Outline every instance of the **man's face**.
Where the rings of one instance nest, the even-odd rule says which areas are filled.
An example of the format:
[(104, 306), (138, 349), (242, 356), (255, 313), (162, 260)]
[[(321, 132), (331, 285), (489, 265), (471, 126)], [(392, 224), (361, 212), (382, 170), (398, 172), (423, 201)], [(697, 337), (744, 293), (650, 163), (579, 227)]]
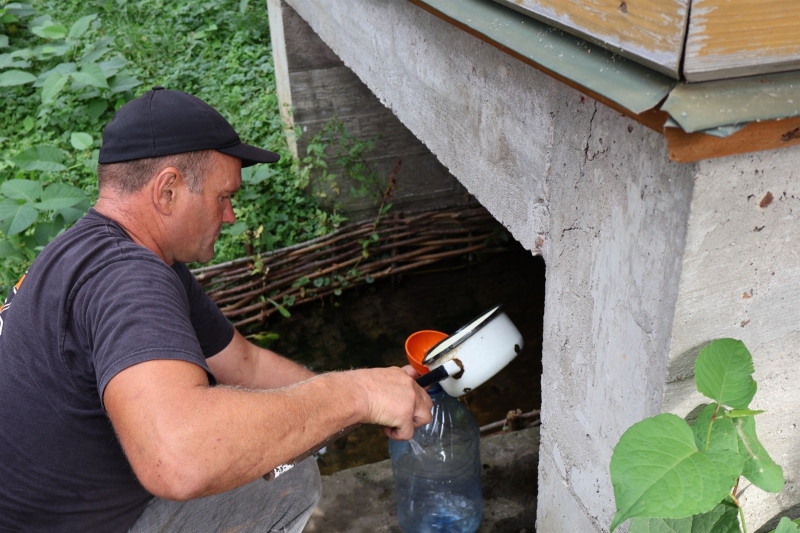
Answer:
[(214, 247), (223, 223), (232, 224), (236, 221), (231, 202), (231, 196), (237, 192), (241, 185), (241, 159), (218, 152), (214, 152), (200, 193), (192, 193), (186, 188), (180, 195), (175, 207), (175, 217), (176, 231), (173, 242), (174, 260), (186, 263), (193, 262), (208, 263), (214, 256)]

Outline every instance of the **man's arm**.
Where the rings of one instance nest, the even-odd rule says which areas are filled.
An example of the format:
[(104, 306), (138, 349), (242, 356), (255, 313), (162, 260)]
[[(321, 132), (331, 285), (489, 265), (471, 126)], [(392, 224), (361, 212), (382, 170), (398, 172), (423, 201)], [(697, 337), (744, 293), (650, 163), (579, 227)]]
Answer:
[(205, 370), (192, 363), (174, 360), (152, 360), (129, 367), (112, 378), (104, 392), (105, 407), (125, 452), (139, 480), (148, 491), (165, 499), (184, 500), (218, 493), (246, 484), (306, 451), (340, 429), (358, 422), (383, 425), (388, 436), (398, 439), (412, 438), (414, 428), (430, 422), (431, 400), (407, 372), (398, 368), (357, 370), (319, 375), (290, 386), (269, 390), (249, 390), (225, 387), (209, 387)]
[(278, 388), (300, 382), (313, 377), (315, 373), (296, 363), (251, 343), (235, 330), (233, 339), (226, 348), (206, 361), (219, 384), (244, 386), (253, 389), (269, 389)]

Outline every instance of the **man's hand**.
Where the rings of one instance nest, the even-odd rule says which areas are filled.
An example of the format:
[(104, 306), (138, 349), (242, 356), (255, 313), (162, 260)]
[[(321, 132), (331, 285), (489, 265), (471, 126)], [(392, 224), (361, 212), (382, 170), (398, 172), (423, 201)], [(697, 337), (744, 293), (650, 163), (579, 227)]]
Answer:
[(432, 405), (429, 395), (417, 385), (414, 379), (416, 373), (409, 365), (401, 369), (395, 367), (391, 368), (358, 370), (349, 372), (355, 382), (363, 388), (366, 402), (365, 417), (361, 422), (382, 425), (387, 436), (396, 440), (408, 440), (413, 436), (414, 428), (430, 423)]

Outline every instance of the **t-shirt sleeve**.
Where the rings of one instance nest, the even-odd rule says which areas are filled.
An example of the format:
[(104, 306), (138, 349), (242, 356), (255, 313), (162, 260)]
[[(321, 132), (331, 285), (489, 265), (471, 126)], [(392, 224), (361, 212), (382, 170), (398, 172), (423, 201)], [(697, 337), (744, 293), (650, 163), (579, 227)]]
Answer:
[(217, 354), (230, 344), (234, 335), (234, 328), (230, 321), (224, 316), (219, 308), (209, 297), (185, 264), (175, 263), (172, 267), (183, 283), (187, 294), (190, 310), (190, 317), (192, 325), (195, 331), (203, 353), (207, 358)]
[(210, 374), (201, 346), (192, 323), (188, 296), (180, 279), (170, 267), (155, 258), (140, 260), (120, 260), (107, 265), (89, 278), (77, 292), (72, 307), (77, 324), (74, 325), (90, 346), (99, 396), (102, 402), (104, 390), (110, 380), (121, 371), (136, 364), (151, 360), (182, 360), (194, 363), (203, 368)]

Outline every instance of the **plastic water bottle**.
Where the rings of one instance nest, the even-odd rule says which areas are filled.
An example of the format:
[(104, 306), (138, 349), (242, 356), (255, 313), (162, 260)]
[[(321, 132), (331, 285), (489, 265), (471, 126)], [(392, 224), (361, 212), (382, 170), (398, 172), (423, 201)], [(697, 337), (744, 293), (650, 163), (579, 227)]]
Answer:
[(428, 391), (433, 403), (431, 424), (415, 429), (414, 437), (409, 441), (390, 441), (389, 447), (394, 476), (400, 526), (405, 533), (474, 533), (479, 526), (483, 513), (483, 500), (481, 490), (480, 434), (478, 425), (469, 411), (458, 401), (445, 393), (438, 384), (432, 386)]

